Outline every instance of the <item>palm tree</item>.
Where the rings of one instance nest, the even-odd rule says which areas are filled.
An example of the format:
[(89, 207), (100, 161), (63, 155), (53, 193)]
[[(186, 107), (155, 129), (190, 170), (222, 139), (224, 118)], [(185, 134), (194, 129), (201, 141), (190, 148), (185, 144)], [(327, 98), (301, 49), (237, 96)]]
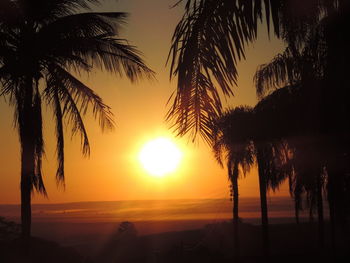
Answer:
[(83, 118), (89, 108), (92, 108), (93, 116), (97, 118), (102, 129), (110, 129), (114, 127), (112, 111), (92, 89), (82, 83), (75, 75), (83, 72), (87, 72), (96, 67), (120, 75), (125, 74), (132, 82), (143, 76), (151, 77), (153, 73), (144, 63), (135, 47), (129, 45), (125, 40), (118, 38), (118, 28), (125, 20), (127, 14), (114, 12), (108, 13), (93, 13), (89, 8), (89, 3), (99, 3), (94, 0), (53, 0), (49, 1), (41, 0), (34, 1), (24, 0), (2, 0), (0, 6), (0, 94), (7, 97), (9, 102), (14, 107), (16, 128), (18, 129), (21, 148), (21, 232), (23, 237), (29, 237), (31, 228), (31, 194), (35, 190), (42, 194), (47, 195), (42, 178), (42, 157), (44, 153), (44, 143), (42, 131), (42, 107), (43, 101), (52, 108), (56, 124), (57, 154), (58, 166), (56, 176), (57, 182), (64, 183), (64, 120), (71, 126), (73, 135), (78, 133), (81, 138), (82, 153), (87, 156), (90, 152), (88, 137)]
[(258, 170), (259, 187), (260, 201), (261, 212), (262, 234), (262, 246), (264, 259), (269, 262), (270, 252), (269, 223), (268, 216), (267, 193), (269, 189), (276, 190), (284, 180), (284, 176), (280, 173), (278, 168), (276, 166), (276, 158), (280, 158), (280, 154), (275, 154), (279, 149), (279, 142), (264, 140), (259, 139), (261, 138), (256, 138), (254, 142), (256, 154), (256, 159)]
[[(344, 236), (344, 227), (350, 214), (350, 204), (348, 201), (350, 197), (349, 182), (350, 161), (349, 157), (350, 137), (350, 126), (348, 121), (343, 121), (349, 118), (350, 112), (350, 106), (347, 95), (348, 84), (348, 62), (350, 58), (350, 53), (349, 48), (350, 42), (345, 24), (350, 23), (350, 5), (349, 1), (339, 1), (339, 8), (330, 15), (325, 26), (325, 40), (328, 47), (324, 83), (321, 93), (321, 112), (322, 116), (321, 131), (324, 136), (323, 145), (325, 145), (325, 155), (327, 159), (327, 194), (330, 211), (330, 218), (332, 230), (332, 239), (333, 247), (335, 247), (336, 235), (337, 232), (339, 237)], [(340, 227), (340, 231), (337, 231), (336, 227)]]
[(269, 97), (262, 101), (253, 109), (246, 107), (238, 107), (228, 111), (219, 118), (213, 125), (213, 149), (217, 160), (222, 166), (223, 155), (226, 157), (229, 180), (231, 181), (233, 198), (234, 203), (233, 208), (234, 236), (237, 256), (239, 250), (238, 243), (238, 188), (239, 166), (241, 166), (244, 174), (253, 164), (257, 160), (260, 192), (262, 224), (263, 252), (266, 259), (269, 257), (269, 239), (268, 224), (267, 191), (269, 189), (276, 190), (288, 175), (288, 170), (282, 169), (283, 164), (287, 161), (281, 159), (285, 157), (285, 146), (282, 141), (275, 135), (277, 133), (273, 126), (278, 120), (269, 113), (274, 110), (280, 96), (274, 96)]
[[(350, 128), (349, 123), (343, 121), (350, 115), (350, 108), (346, 94), (347, 90), (347, 77), (348, 61), (350, 57), (349, 47), (348, 31), (345, 25), (349, 23), (350, 5), (348, 1), (324, 1), (324, 13), (309, 29), (298, 45), (294, 45), (293, 53), (278, 55), (272, 63), (262, 67), (258, 76), (265, 80), (265, 84), (260, 86), (259, 92), (264, 90), (264, 85), (269, 86), (272, 82), (278, 86), (284, 85), (286, 81), (296, 81), (302, 86), (304, 99), (302, 105), (308, 117), (308, 124), (304, 128), (304, 132), (311, 140), (324, 147), (319, 153), (322, 153), (315, 181), (319, 182), (318, 187), (322, 188), (322, 177), (327, 177), (327, 192), (330, 209), (330, 216), (333, 233), (335, 228), (335, 221), (341, 225), (345, 220), (347, 211), (350, 211), (346, 201), (350, 194), (346, 191), (348, 179), (347, 174), (350, 169), (349, 164), (349, 158), (345, 158), (349, 153), (349, 135)], [(319, 220), (322, 222), (321, 189), (317, 189), (318, 196), (318, 208)]]
[(255, 130), (253, 138), (256, 151), (256, 157), (258, 168), (261, 208), (263, 243), (263, 250), (267, 259), (269, 256), (269, 240), (268, 219), (267, 192), (270, 188), (274, 191), (278, 189), (282, 182), (294, 175), (295, 170), (291, 161), (292, 148), (288, 139), (296, 136), (295, 131), (297, 128), (300, 120), (294, 116), (300, 116), (300, 107), (293, 107), (300, 98), (299, 87), (295, 86), (288, 86), (277, 90), (262, 99), (254, 108), (254, 116)]
[(238, 259), (239, 255), (239, 230), (238, 226), (239, 222), (239, 194), (238, 181), (240, 174), (246, 175), (246, 174), (254, 163), (254, 146), (251, 139), (252, 127), (252, 116), (253, 112), (251, 108), (242, 106), (226, 111), (219, 119), (214, 122), (212, 147), (216, 158), (220, 165), (223, 166), (223, 159), (226, 159), (226, 164), (228, 171), (228, 178), (231, 184), (231, 192), (233, 200), (233, 214), (234, 234), (235, 254)]
[[(325, 53), (322, 47), (322, 40), (319, 35), (320, 28), (316, 29), (313, 36), (304, 46), (301, 51), (291, 47), (287, 47), (283, 53), (277, 55), (270, 63), (261, 65), (258, 69), (254, 77), (256, 85), (257, 94), (261, 99), (272, 89), (276, 90), (263, 100), (269, 100), (274, 99), (279, 102), (275, 107), (280, 113), (272, 112), (269, 113), (275, 121), (277, 133), (270, 135), (281, 138), (288, 142), (288, 146), (293, 155), (289, 172), (291, 193), (295, 202), (295, 211), (297, 223), (299, 220), (299, 211), (302, 207), (301, 197), (303, 193), (307, 193), (307, 198), (310, 209), (310, 217), (312, 217), (314, 206), (316, 203), (316, 193), (321, 191), (315, 189), (316, 181), (320, 181), (322, 166), (321, 156), (311, 161), (310, 156), (305, 160), (306, 155), (315, 157), (320, 151), (315, 151), (317, 145), (314, 140), (319, 136), (316, 132), (319, 121), (319, 106), (313, 98), (320, 88), (320, 80), (323, 78)], [(309, 146), (311, 150), (307, 152)]]
[[(301, 195), (306, 192), (310, 213), (310, 220), (313, 216), (314, 207), (317, 206), (319, 229), (319, 246), (323, 247), (324, 238), (323, 207), (323, 200), (322, 196), (324, 181), (324, 166), (326, 162), (325, 157), (319, 154), (323, 151), (318, 146), (323, 144), (319, 132), (319, 124), (321, 115), (319, 101), (316, 99), (321, 89), (321, 82), (324, 77), (326, 52), (322, 32), (322, 26), (317, 26), (308, 32), (309, 36), (308, 41), (304, 43), (302, 49), (298, 49), (294, 47), (288, 46), (284, 52), (278, 55), (269, 63), (260, 66), (254, 77), (258, 96), (262, 97), (271, 89), (278, 89), (266, 99), (276, 97), (280, 102), (274, 107), (284, 114), (281, 119), (273, 112), (268, 113), (276, 120), (276, 126), (281, 127), (276, 135), (287, 140), (291, 151), (293, 152), (292, 165), (289, 173), (291, 193), (295, 202), (295, 211), (297, 223), (299, 220), (299, 210), (302, 209), (301, 202)], [(279, 88), (286, 85), (292, 85), (283, 88)]]

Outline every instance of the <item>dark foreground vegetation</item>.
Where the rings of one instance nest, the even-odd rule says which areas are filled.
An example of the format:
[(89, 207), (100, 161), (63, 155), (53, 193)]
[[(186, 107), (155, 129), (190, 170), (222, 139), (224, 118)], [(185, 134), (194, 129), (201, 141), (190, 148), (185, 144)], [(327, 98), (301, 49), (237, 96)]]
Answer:
[[(242, 223), (239, 224), (240, 255), (238, 258), (233, 248), (234, 244), (233, 226), (232, 222), (222, 222), (208, 225), (202, 229), (177, 232), (171, 232), (137, 237), (130, 235), (120, 236), (116, 235), (106, 246), (102, 253), (96, 257), (96, 262), (170, 262), (261, 262), (263, 253), (262, 249), (261, 232), (261, 227)], [(312, 223), (305, 223), (303, 224), (291, 224), (271, 225), (270, 233), (271, 247), (271, 255), (270, 262), (317, 262), (336, 262), (337, 259), (342, 260), (350, 258), (347, 254), (347, 250), (349, 247), (347, 240), (338, 241), (336, 250), (332, 250), (330, 242), (327, 242), (325, 248), (321, 252), (317, 247), (317, 225)], [(325, 234), (329, 237), (329, 231)]]
[[(219, 162), (225, 161), (232, 189), (234, 224), (218, 225), (212, 230), (208, 227), (202, 231), (175, 233), (139, 238), (129, 225), (119, 231), (115, 239), (111, 240), (97, 258), (97, 262), (207, 262), (256, 261), (279, 262), (325, 262), (346, 261), (349, 241), (350, 197), (350, 111), (348, 95), (349, 84), (348, 77), (350, 54), (349, 44), (350, 0), (248, 0), (244, 1), (222, 0), (183, 0), (185, 11), (175, 30), (169, 56), (171, 77), (177, 77), (177, 91), (171, 100), (173, 104), (166, 116), (179, 136), (191, 133), (194, 140), (199, 134), (212, 146)], [(21, 239), (4, 237), (1, 249), (6, 262), (55, 262), (53, 258), (70, 262), (60, 256), (71, 258), (74, 253), (42, 240), (31, 238), (31, 195), (34, 190), (46, 194), (41, 172), (44, 150), (42, 108), (44, 102), (52, 108), (56, 126), (58, 168), (56, 175), (59, 183), (64, 183), (64, 123), (72, 125), (72, 134), (81, 134), (83, 154), (89, 155), (89, 143), (82, 116), (91, 107), (102, 128), (113, 128), (112, 112), (99, 96), (73, 76), (69, 71), (90, 72), (94, 65), (105, 71), (125, 75), (132, 81), (142, 77), (152, 77), (153, 73), (144, 63), (135, 48), (117, 38), (117, 28), (126, 16), (122, 13), (90, 13), (88, 3), (99, 1), (69, 0), (34, 1), (22, 0), (0, 0), (0, 92), (14, 108), (16, 126), (21, 147)], [(245, 58), (245, 46), (257, 40), (260, 22), (265, 22), (268, 31), (285, 43), (285, 50), (268, 63), (260, 66), (255, 76), (256, 91), (260, 102), (253, 108), (237, 107), (224, 113), (221, 96), (231, 97), (238, 80), (237, 62)], [(295, 216), (297, 223), (305, 202), (308, 206), (311, 219), (317, 215), (317, 224), (275, 225), (269, 226), (267, 200), (267, 190), (275, 190), (285, 180), (289, 181), (291, 195), (295, 203)], [(254, 164), (258, 167), (262, 228), (239, 224), (238, 212), (238, 179)], [(328, 202), (330, 223), (325, 222), (324, 202)], [(166, 247), (168, 235), (170, 239), (179, 234), (178, 239)], [(197, 234), (197, 241), (191, 244), (186, 238)], [(88, 10), (85, 14), (79, 13), (81, 9)], [(261, 230), (262, 240), (258, 237)]]
[(63, 262), (68, 263), (90, 263), (73, 248), (67, 247), (63, 247), (54, 242), (35, 237), (25, 240), (20, 237), (19, 225), (13, 222), (10, 222), (0, 217), (0, 262), (9, 263), (23, 263), (42, 262), (59, 263)]
[(38, 238), (32, 237), (29, 244), (22, 241), (22, 239), (17, 239), (10, 241), (0, 241), (1, 262), (26, 263), (30, 263), (35, 262), (44, 263), (48, 262), (53, 263), (59, 263), (63, 262), (68, 263), (87, 263), (92, 261), (86, 259), (75, 250), (75, 249), (67, 247), (63, 247), (58, 244), (54, 242)]
[[(14, 224), (8, 225), (2, 224), (0, 247), (1, 262), (39, 263), (43, 262), (77, 262), (112, 263), (121, 262), (125, 263), (164, 262), (168, 263), (193, 262), (262, 262), (261, 226), (239, 223), (240, 256), (235, 255), (232, 222), (226, 221), (207, 225), (201, 229), (171, 232), (139, 236), (136, 229), (137, 225), (127, 222), (122, 223), (108, 239), (102, 244), (98, 244), (95, 238), (85, 238), (85, 243), (77, 243), (69, 247), (64, 247), (54, 242), (38, 238), (31, 238), (29, 243), (25, 244), (23, 240), (18, 239), (18, 229), (13, 228)], [(327, 222), (325, 234), (326, 240), (324, 249), (320, 250), (317, 244), (317, 223), (301, 223), (299, 224), (275, 224), (270, 226), (271, 255), (269, 262), (347, 262), (350, 258), (349, 254), (350, 242), (345, 238), (350, 235), (341, 235), (344, 237), (338, 241), (334, 249), (330, 240), (330, 227)]]
[[(200, 135), (212, 146), (219, 162), (227, 167), (234, 202), (233, 213), (235, 224), (235, 250), (239, 252), (238, 202), (239, 194), (238, 179), (245, 174), (254, 163), (258, 169), (261, 206), (262, 232), (264, 260), (268, 261), (274, 251), (269, 236), (269, 219), (267, 201), (267, 193), (269, 189), (276, 191), (283, 180), (289, 182), (291, 196), (295, 202), (295, 216), (298, 223), (300, 212), (306, 205), (310, 212), (310, 217), (317, 216), (318, 226), (318, 246), (321, 252), (326, 243), (323, 203), (328, 202), (331, 231), (330, 238), (334, 248), (341, 238), (339, 234), (346, 235), (350, 214), (350, 152), (349, 100), (346, 95), (348, 88), (347, 72), (350, 59), (349, 45), (350, 41), (348, 28), (350, 13), (350, 2), (346, 0), (310, 0), (306, 1), (284, 0), (227, 1), (223, 0), (186, 0), (185, 13), (174, 32), (171, 53), (171, 72), (178, 81), (178, 90), (168, 117), (172, 121), (179, 135), (191, 132), (193, 136)], [(240, 106), (224, 112), (220, 96), (232, 96), (238, 79), (237, 63), (245, 58), (245, 45), (255, 42), (261, 29), (258, 25), (262, 22), (266, 23), (269, 32), (285, 43), (285, 50), (277, 55), (269, 62), (258, 67), (254, 80), (259, 101), (254, 108)]]
[[(145, 236), (131, 240), (127, 250), (119, 251), (119, 262), (234, 262), (262, 262), (261, 227), (242, 223), (239, 225), (240, 241), (240, 257), (236, 257), (233, 249), (233, 227), (232, 222), (224, 222), (207, 225), (204, 229), (179, 232), (171, 232), (154, 235)], [(344, 259), (349, 258), (346, 254), (346, 241), (344, 240), (337, 245), (337, 251), (335, 256), (330, 247), (330, 243), (328, 243), (327, 248), (321, 251), (317, 247), (317, 240), (316, 236), (317, 226), (314, 224), (304, 223), (306, 224), (290, 224), (272, 225), (270, 234), (271, 240), (271, 255), (270, 262), (311, 262), (336, 262), (329, 259)], [(106, 250), (105, 256), (110, 255), (106, 261), (101, 261), (98, 258), (98, 262), (113, 262), (113, 253), (111, 249), (108, 253)]]

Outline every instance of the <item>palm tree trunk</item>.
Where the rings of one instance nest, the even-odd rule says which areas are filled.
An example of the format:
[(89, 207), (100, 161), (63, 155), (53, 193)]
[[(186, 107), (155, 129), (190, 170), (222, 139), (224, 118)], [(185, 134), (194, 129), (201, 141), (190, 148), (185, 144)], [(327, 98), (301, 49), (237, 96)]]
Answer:
[(310, 204), (309, 213), (309, 223), (312, 223), (310, 224), (314, 223), (314, 219), (313, 210), (312, 204)]
[(239, 212), (238, 207), (239, 203), (238, 176), (239, 171), (238, 170), (238, 161), (235, 161), (233, 169), (232, 178), (233, 201), (233, 214), (234, 238), (234, 249), (236, 262), (239, 258), (239, 231)]
[(297, 200), (294, 200), (295, 208), (294, 206), (295, 212), (295, 216), (296, 224), (299, 224), (300, 223), (299, 216), (299, 205)]
[[(302, 192), (302, 187), (300, 181), (299, 174), (295, 173), (294, 172), (295, 179), (294, 194), (293, 192), (294, 197), (294, 201), (295, 219), (297, 224), (301, 223), (300, 222), (300, 218), (301, 202), (302, 196), (301, 198)], [(289, 180), (291, 185), (292, 185), (292, 179), (290, 178)], [(290, 187), (291, 189), (292, 187), (290, 186)]]
[(238, 210), (239, 204), (239, 199), (238, 180), (238, 162), (235, 162), (234, 164), (232, 180), (233, 194), (233, 219), (235, 223), (238, 223), (239, 219), (239, 208)]
[(270, 255), (270, 242), (269, 238), (268, 219), (267, 196), (266, 198), (267, 191), (267, 187), (265, 175), (263, 167), (264, 167), (263, 159), (264, 157), (263, 150), (258, 148), (257, 153), (258, 170), (259, 182), (260, 197), (261, 207), (262, 231), (262, 242), (263, 254), (266, 261), (267, 262), (269, 261)]
[(330, 198), (330, 192), (328, 189), (328, 202), (329, 208), (330, 226), (331, 246), (333, 254), (335, 255), (336, 253), (336, 236), (335, 219), (335, 215), (334, 202), (332, 198)]
[(323, 249), (324, 245), (324, 221), (323, 208), (323, 204), (322, 189), (321, 174), (318, 174), (316, 179), (317, 181), (317, 201), (318, 221), (318, 247), (321, 249)]
[(32, 143), (28, 142), (22, 142), (21, 171), (21, 236), (24, 238), (29, 238), (31, 234), (31, 177), (34, 173), (34, 148)]
[(336, 233), (336, 220), (335, 201), (335, 192), (336, 190), (334, 186), (334, 178), (335, 176), (333, 172), (328, 172), (328, 176), (327, 193), (329, 207), (330, 225), (331, 245), (334, 256), (336, 255), (336, 242), (337, 238)]
[(20, 101), (18, 109), (19, 120), (19, 124), (21, 148), (21, 191), (21, 234), (22, 238), (26, 239), (30, 237), (31, 233), (31, 198), (32, 178), (35, 172), (35, 132), (33, 126), (33, 108), (32, 104), (33, 90), (33, 85), (32, 78), (28, 77), (27, 78), (23, 87), (24, 89), (24, 97), (22, 102), (21, 97), (19, 94), (17, 100)]

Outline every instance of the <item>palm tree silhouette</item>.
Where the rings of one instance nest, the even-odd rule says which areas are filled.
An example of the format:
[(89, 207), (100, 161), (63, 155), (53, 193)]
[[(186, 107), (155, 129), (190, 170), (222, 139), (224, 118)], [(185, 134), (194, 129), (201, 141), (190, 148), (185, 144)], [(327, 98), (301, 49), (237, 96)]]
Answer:
[[(343, 36), (348, 35), (346, 26), (350, 18), (350, 5), (348, 0), (327, 0), (323, 1), (313, 0), (305, 2), (282, 0), (229, 1), (219, 0), (182, 1), (178, 3), (185, 2), (185, 12), (175, 30), (169, 55), (171, 77), (178, 77), (177, 90), (167, 117), (180, 136), (190, 131), (193, 138), (198, 134), (207, 140), (211, 141), (210, 121), (221, 114), (222, 106), (219, 94), (226, 96), (233, 95), (232, 86), (236, 84), (238, 74), (236, 65), (239, 60), (244, 59), (245, 44), (256, 40), (259, 20), (265, 21), (269, 32), (271, 20), (274, 34), (285, 41), (288, 47), (284, 56), (297, 58), (305, 46), (310, 46), (309, 53), (314, 52), (311, 63), (303, 63), (314, 73), (313, 67), (321, 65), (324, 77), (319, 84), (311, 83), (308, 87), (307, 96), (311, 103), (310, 107), (318, 110), (312, 114), (311, 123), (318, 132), (336, 138), (327, 145), (335, 151), (333, 164), (328, 167), (330, 202), (333, 219), (337, 213), (339, 221), (344, 221), (346, 194), (342, 185), (348, 181), (343, 170), (339, 170), (335, 160), (344, 160), (342, 156), (347, 155), (349, 137), (343, 134), (350, 130), (349, 123), (343, 121), (350, 114), (350, 108), (346, 98), (347, 68), (347, 62), (350, 58), (350, 53), (348, 47), (350, 43), (349, 39)], [(293, 79), (293, 70), (288, 70), (289, 80)], [(303, 84), (307, 84), (308, 78), (303, 76)], [(344, 169), (349, 170), (349, 166), (344, 163)], [(316, 57), (321, 59), (315, 65)], [(336, 91), (330, 92), (334, 87), (338, 87)], [(281, 61), (277, 58), (276, 62), (283, 62), (283, 56)], [(295, 62), (289, 66), (296, 66)], [(286, 85), (295, 85), (291, 82)], [(302, 73), (308, 73), (307, 69)], [(282, 75), (286, 74), (281, 70)]]
[[(317, 143), (324, 146), (317, 161), (313, 162), (312, 168), (311, 185), (303, 170), (293, 165), (289, 165), (290, 174), (293, 174), (293, 169), (299, 169), (291, 183), (295, 188), (293, 193), (295, 198), (296, 216), (301, 206), (299, 196), (304, 190), (312, 203), (317, 200), (319, 218), (321, 222), (322, 177), (327, 177), (327, 194), (330, 210), (331, 225), (334, 233), (335, 224), (344, 225), (349, 214), (350, 184), (349, 132), (350, 128), (349, 122), (345, 121), (350, 113), (347, 91), (348, 62), (350, 58), (348, 31), (347, 25), (350, 21), (350, 2), (346, 0), (305, 1), (271, 0), (260, 1), (190, 0), (180, 2), (186, 2), (184, 15), (178, 24), (173, 36), (172, 44), (169, 55), (171, 77), (177, 77), (178, 82), (176, 94), (173, 98), (173, 103), (168, 113), (167, 119), (173, 122), (173, 126), (179, 135), (190, 132), (194, 139), (198, 134), (207, 140), (211, 141), (210, 120), (220, 116), (222, 109), (220, 95), (229, 96), (233, 95), (232, 87), (237, 83), (237, 62), (244, 58), (245, 45), (256, 39), (259, 20), (265, 21), (270, 32), (270, 21), (272, 21), (274, 34), (285, 41), (287, 45), (286, 51), (275, 58), (261, 75), (266, 80), (264, 84), (257, 87), (261, 99), (271, 89), (266, 89), (265, 84), (275, 88), (287, 86), (298, 86), (302, 89), (300, 102), (304, 111), (298, 116), (307, 119), (297, 135), (298, 139), (306, 139), (309, 146), (313, 146)], [(295, 138), (284, 136), (286, 142), (298, 156), (295, 161), (304, 155), (300, 145), (295, 144)], [(264, 159), (271, 151), (261, 146), (260, 156)], [(318, 198), (311, 197), (317, 194)], [(318, 186), (314, 188), (316, 181)]]
[(234, 234), (236, 257), (239, 253), (238, 230), (238, 188), (239, 166), (241, 166), (244, 175), (247, 172), (256, 160), (258, 168), (261, 208), (263, 247), (263, 252), (266, 259), (269, 259), (269, 243), (267, 195), (268, 188), (276, 190), (288, 174), (281, 166), (286, 162), (280, 158), (284, 158), (284, 143), (274, 136), (275, 132), (271, 132), (273, 121), (278, 121), (269, 114), (274, 110), (276, 96), (271, 96), (260, 102), (254, 109), (247, 107), (237, 107), (228, 111), (219, 118), (213, 125), (213, 149), (217, 160), (222, 165), (223, 156), (226, 158), (228, 174), (232, 186), (233, 202), (234, 200), (233, 210)]
[(282, 140), (277, 136), (278, 132), (278, 121), (271, 113), (276, 112), (276, 96), (271, 96), (259, 102), (254, 108), (254, 114), (255, 132), (253, 137), (258, 171), (261, 212), (262, 227), (263, 249), (265, 260), (269, 260), (270, 252), (269, 227), (268, 215), (267, 192), (269, 188), (274, 190), (278, 188), (281, 183), (285, 178), (284, 173), (279, 172), (282, 171), (277, 166), (277, 164), (282, 162), (278, 160), (282, 155), (283, 145)]
[(223, 166), (223, 159), (226, 159), (226, 164), (228, 171), (228, 175), (231, 185), (231, 192), (233, 200), (233, 216), (234, 232), (235, 254), (237, 259), (239, 256), (239, 195), (238, 181), (240, 174), (245, 176), (254, 163), (254, 146), (251, 138), (253, 110), (251, 108), (242, 106), (226, 111), (213, 125), (213, 138), (212, 147), (216, 158), (220, 165)]
[(125, 22), (126, 13), (111, 12), (107, 13), (94, 13), (89, 9), (88, 2), (97, 3), (99, 1), (71, 0), (34, 1), (22, 0), (5, 0), (0, 2), (0, 94), (7, 97), (15, 112), (15, 121), (19, 134), (21, 149), (21, 232), (23, 237), (29, 237), (31, 229), (31, 194), (35, 190), (42, 194), (47, 195), (42, 178), (42, 157), (44, 153), (44, 143), (42, 129), (42, 107), (43, 101), (52, 108), (56, 124), (57, 154), (58, 167), (56, 177), (58, 183), (64, 183), (64, 119), (71, 126), (73, 135), (78, 133), (81, 137), (81, 145), (83, 154), (87, 156), (90, 152), (88, 136), (82, 119), (90, 107), (94, 115), (102, 129), (110, 129), (114, 127), (112, 111), (93, 90), (79, 81), (73, 73), (88, 72), (94, 67), (121, 75), (125, 74), (132, 82), (143, 76), (150, 77), (154, 74), (144, 63), (135, 47), (131, 46), (124, 40), (117, 37), (120, 24)]
[(232, 86), (236, 85), (238, 76), (237, 65), (238, 61), (245, 59), (245, 46), (249, 43), (255, 41), (257, 37), (259, 21), (265, 21), (270, 33), (270, 22), (272, 22), (274, 35), (285, 40), (290, 47), (298, 48), (302, 46), (308, 36), (308, 32), (319, 22), (320, 18), (332, 12), (339, 0), (331, 0), (325, 1), (311, 0), (301, 5), (298, 1), (276, 0), (250, 0), (246, 1), (202, 0), (198, 1), (192, 0), (182, 1), (178, 3), (185, 2), (185, 11), (174, 32), (168, 59), (170, 63), (170, 77), (177, 77), (177, 91), (167, 117), (169, 121), (174, 121), (174, 127), (180, 136), (191, 131), (194, 138), (197, 134), (210, 141), (210, 119), (215, 119), (222, 112), (222, 106), (219, 94), (226, 96), (233, 96)]
[[(276, 174), (275, 182), (279, 182), (287, 178), (289, 179), (290, 191), (295, 203), (295, 212), (297, 223), (299, 220), (299, 212), (302, 208), (302, 195), (305, 194), (310, 211), (310, 217), (312, 217), (316, 207), (317, 209), (319, 230), (318, 235), (319, 246), (323, 248), (324, 237), (323, 202), (323, 192), (326, 172), (324, 163), (325, 161), (324, 156), (323, 143), (319, 136), (315, 135), (309, 126), (309, 115), (304, 100), (305, 94), (300, 85), (290, 86), (278, 89), (268, 96), (261, 100), (255, 108), (266, 116), (257, 118), (264, 121), (266, 125), (271, 127), (274, 123), (273, 130), (267, 132), (265, 136), (269, 136), (269, 141), (275, 141), (276, 148), (273, 151), (277, 169), (269, 172), (271, 174)], [(272, 158), (268, 156), (264, 158), (265, 161)], [(262, 135), (265, 129), (261, 128)], [(282, 151), (278, 149), (282, 146)]]
[[(323, 202), (322, 191), (324, 183), (324, 171), (325, 158), (319, 153), (323, 152), (318, 147), (323, 144), (319, 133), (320, 111), (320, 107), (318, 99), (318, 95), (321, 89), (321, 82), (324, 77), (326, 54), (322, 37), (322, 26), (317, 26), (308, 32), (309, 37), (302, 47), (298, 49), (294, 46), (288, 46), (283, 53), (276, 55), (274, 59), (269, 63), (260, 66), (255, 74), (254, 79), (258, 96), (263, 97), (266, 93), (272, 89), (278, 89), (266, 98), (265, 101), (273, 99), (280, 102), (275, 106), (282, 114), (280, 119), (273, 111), (268, 114), (275, 119), (278, 133), (273, 135), (287, 140), (291, 151), (293, 152), (293, 158), (289, 173), (291, 193), (294, 198), (295, 204), (295, 213), (297, 222), (299, 222), (299, 211), (302, 207), (301, 195), (306, 192), (310, 213), (310, 219), (312, 219), (315, 206), (317, 207), (319, 230), (319, 246), (323, 247), (324, 238), (323, 207)], [(292, 85), (283, 88), (282, 87), (286, 85)]]

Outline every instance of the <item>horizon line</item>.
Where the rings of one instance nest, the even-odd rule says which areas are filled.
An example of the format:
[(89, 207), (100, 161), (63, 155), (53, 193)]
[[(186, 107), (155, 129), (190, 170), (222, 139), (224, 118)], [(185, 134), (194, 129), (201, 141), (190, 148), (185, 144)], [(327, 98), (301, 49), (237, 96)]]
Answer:
[[(180, 201), (201, 200), (222, 200), (227, 199), (225, 200), (232, 201), (230, 198), (221, 197), (219, 198), (183, 198), (155, 199), (130, 199), (110, 200), (97, 200), (91, 201), (93, 200), (87, 201), (75, 201), (61, 202), (57, 202), (49, 203), (51, 202), (45, 203), (32, 203), (32, 205), (55, 205), (68, 204), (89, 203), (97, 203), (102, 202), (100, 203), (111, 202), (125, 202), (132, 201), (130, 202), (151, 201)], [(16, 205), (20, 206), (22, 204), (18, 203), (0, 203), (0, 206), (16, 206)], [(261, 197), (257, 196), (247, 196), (245, 197), (240, 197), (240, 200), (245, 199), (258, 199)], [(272, 197), (278, 199), (283, 198), (291, 198), (293, 197), (287, 195), (283, 196), (274, 196)], [(271, 197), (267, 197), (270, 199)]]

